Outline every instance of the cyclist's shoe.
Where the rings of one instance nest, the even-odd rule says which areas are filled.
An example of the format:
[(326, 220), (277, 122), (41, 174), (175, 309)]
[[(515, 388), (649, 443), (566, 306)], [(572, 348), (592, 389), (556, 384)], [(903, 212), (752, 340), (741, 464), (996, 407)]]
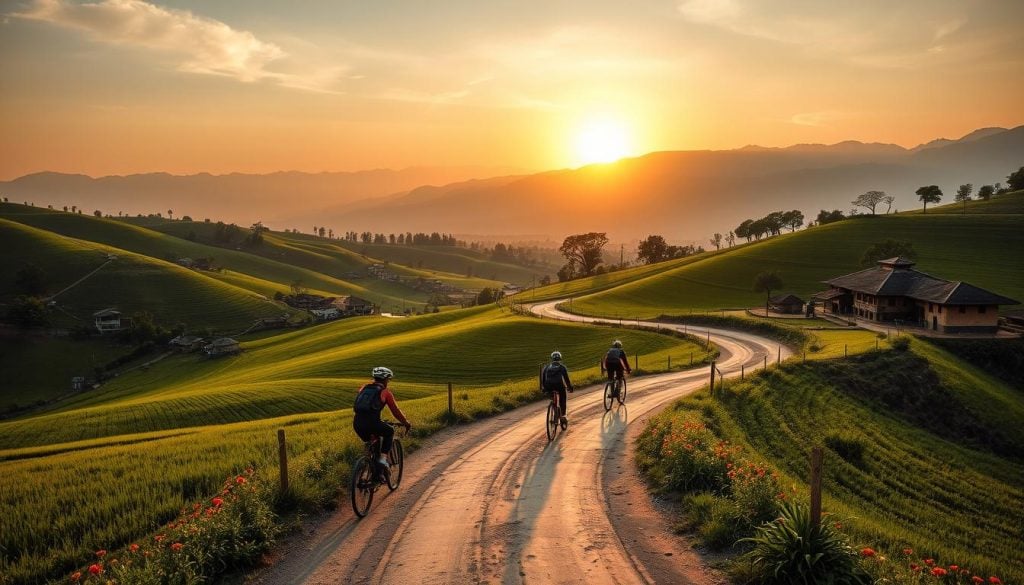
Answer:
[(387, 473), (390, 471), (390, 467), (389, 463), (386, 458), (383, 456), (377, 460), (378, 467), (383, 473)]
[(567, 429), (568, 423), (567, 419), (565, 416), (561, 416), (560, 419), (560, 423), (563, 430)]

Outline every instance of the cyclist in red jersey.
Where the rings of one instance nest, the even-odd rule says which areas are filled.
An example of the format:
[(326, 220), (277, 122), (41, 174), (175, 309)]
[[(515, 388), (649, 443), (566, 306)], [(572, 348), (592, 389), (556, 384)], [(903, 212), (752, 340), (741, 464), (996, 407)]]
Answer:
[(372, 371), (373, 381), (363, 386), (356, 395), (354, 407), (353, 427), (358, 436), (364, 441), (369, 441), (373, 434), (381, 438), (381, 449), (378, 463), (386, 470), (389, 466), (386, 458), (391, 449), (395, 429), (381, 420), (381, 412), (386, 405), (397, 420), (405, 426), (407, 430), (411, 428), (411, 424), (396, 403), (393, 393), (388, 388), (389, 381), (393, 376), (393, 372), (385, 367), (375, 367)]

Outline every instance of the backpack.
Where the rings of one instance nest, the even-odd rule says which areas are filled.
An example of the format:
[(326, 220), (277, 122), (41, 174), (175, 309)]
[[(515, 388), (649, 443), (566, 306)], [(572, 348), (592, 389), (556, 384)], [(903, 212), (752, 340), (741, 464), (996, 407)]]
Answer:
[(610, 348), (606, 354), (605, 359), (606, 367), (615, 367), (617, 368), (622, 366), (622, 362), (624, 351), (618, 348)]
[(561, 388), (564, 384), (563, 378), (566, 370), (565, 370), (564, 366), (558, 363), (552, 363), (545, 368), (543, 374), (543, 384), (545, 389), (552, 388)]
[(363, 386), (360, 390), (355, 399), (353, 409), (355, 413), (364, 414), (373, 414), (381, 411), (384, 407), (384, 402), (381, 397), (384, 387), (378, 384), (371, 383)]

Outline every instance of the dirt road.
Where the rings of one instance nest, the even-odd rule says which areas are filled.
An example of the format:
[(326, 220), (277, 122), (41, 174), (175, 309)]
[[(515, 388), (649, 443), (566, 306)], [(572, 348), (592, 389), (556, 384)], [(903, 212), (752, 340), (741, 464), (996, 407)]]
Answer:
[[(257, 577), (257, 584), (384, 583), (415, 585), (476, 583), (509, 584), (547, 583), (628, 584), (661, 583), (718, 583), (687, 543), (670, 533), (632, 468), (629, 447), (643, 420), (674, 399), (697, 390), (707, 383), (707, 367), (698, 370), (630, 379), (627, 403), (605, 414), (598, 386), (579, 390), (568, 398), (570, 427), (549, 443), (543, 431), (546, 402), (530, 405), (494, 418), (440, 432), (407, 460), (402, 486), (395, 492), (380, 491), (367, 518), (357, 522), (347, 503), (307, 537), (289, 547), (280, 561)], [(711, 339), (722, 349), (718, 367), (727, 374), (762, 366), (765, 355), (776, 359), (778, 343), (752, 335), (711, 329)], [(587, 319), (558, 312), (554, 302), (535, 306), (532, 310), (545, 316), (583, 321)], [(690, 327), (690, 331), (703, 335), (707, 329)], [(783, 360), (790, 353), (782, 347)]]

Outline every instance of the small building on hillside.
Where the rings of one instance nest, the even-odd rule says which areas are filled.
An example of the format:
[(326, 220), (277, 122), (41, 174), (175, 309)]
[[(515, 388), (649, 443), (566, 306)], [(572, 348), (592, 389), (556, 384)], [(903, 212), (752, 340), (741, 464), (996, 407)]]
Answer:
[(799, 314), (803, 311), (804, 301), (792, 293), (782, 294), (770, 298), (768, 303), (769, 311), (784, 314)]
[(356, 316), (373, 314), (374, 310), (374, 306), (370, 301), (354, 296), (349, 295), (336, 298), (331, 305), (336, 308), (345, 316)]
[(310, 312), (316, 320), (321, 321), (334, 320), (341, 317), (341, 311), (336, 307), (329, 307), (331, 308), (315, 309), (311, 309)]
[(123, 319), (120, 312), (112, 307), (93, 313), (95, 326), (100, 333), (113, 332), (119, 331), (127, 327), (129, 323), (129, 319)]
[(170, 340), (169, 344), (172, 348), (185, 353), (196, 351), (202, 348), (205, 340), (201, 337), (190, 335), (180, 335)]
[(76, 376), (71, 378), (71, 390), (77, 392), (86, 389), (86, 381), (85, 377), (81, 376)]
[(214, 340), (203, 348), (205, 354), (209, 356), (216, 356), (236, 354), (241, 351), (238, 341), (227, 337), (223, 337)]
[(813, 296), (820, 302), (825, 313), (883, 323), (891, 322), (917, 325), (935, 331), (950, 333), (994, 333), (998, 328), (998, 309), (1000, 305), (1013, 305), (1019, 302), (964, 282), (944, 280), (913, 269), (915, 263), (901, 256), (879, 261), (875, 267), (824, 281), (830, 288)]

